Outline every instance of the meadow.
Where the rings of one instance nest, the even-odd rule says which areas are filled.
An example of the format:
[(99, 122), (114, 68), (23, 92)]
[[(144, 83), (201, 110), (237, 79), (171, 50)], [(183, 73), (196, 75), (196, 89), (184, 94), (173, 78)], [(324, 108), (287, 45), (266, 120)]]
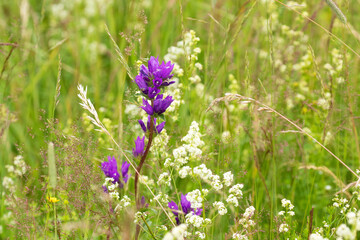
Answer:
[(169, 240), (192, 239), (274, 239), (347, 240), (360, 239), (360, 182), (360, 132), (360, 10), (358, 0), (295, 0), (156, 0), (0, 0), (0, 239), (160, 239)]

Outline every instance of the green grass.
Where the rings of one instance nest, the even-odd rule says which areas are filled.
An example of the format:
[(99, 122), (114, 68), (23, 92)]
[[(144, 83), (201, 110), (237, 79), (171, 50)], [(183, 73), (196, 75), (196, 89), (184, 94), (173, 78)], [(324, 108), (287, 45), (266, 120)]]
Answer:
[[(339, 41), (317, 26), (281, 4), (262, 1), (135, 1), (82, 1), (24, 0), (0, 2), (0, 179), (11, 175), (15, 182), (16, 190), (13, 196), (1, 183), (0, 212), (0, 239), (37, 238), (54, 238), (54, 217), (52, 207), (46, 200), (48, 179), (47, 154), (48, 142), (55, 142), (58, 177), (56, 195), (60, 200), (56, 205), (59, 229), (65, 238), (126, 239), (135, 234), (134, 207), (116, 217), (109, 213), (108, 205), (99, 198), (104, 178), (99, 165), (108, 156), (115, 156), (119, 164), (125, 159), (106, 134), (94, 131), (79, 103), (77, 85), (87, 86), (89, 97), (114, 138), (129, 156), (139, 129), (135, 127), (140, 116), (125, 112), (127, 105), (139, 101), (134, 94), (137, 88), (128, 75), (125, 67), (119, 60), (113, 43), (106, 31), (106, 25), (135, 77), (138, 72), (137, 60), (145, 63), (150, 56), (158, 56), (162, 60), (169, 48), (184, 38), (186, 32), (193, 29), (200, 40), (197, 45), (201, 50), (197, 61), (203, 65), (203, 70), (198, 71), (203, 89), (202, 94), (197, 93), (199, 86), (188, 79), (193, 75), (193, 63), (183, 57), (177, 61), (184, 70), (183, 76), (179, 77), (182, 103), (175, 112), (166, 114), (166, 131), (170, 139), (165, 151), (158, 156), (150, 155), (142, 172), (156, 182), (159, 175), (166, 170), (164, 162), (174, 149), (182, 145), (181, 138), (186, 135), (192, 121), (198, 121), (204, 143), (201, 161), (188, 164), (193, 167), (203, 163), (217, 175), (233, 171), (235, 183), (244, 183), (244, 196), (238, 208), (228, 208), (228, 215), (217, 217), (206, 230), (207, 239), (228, 239), (241, 228), (231, 228), (248, 206), (254, 206), (257, 225), (250, 239), (295, 239), (307, 239), (310, 210), (314, 208), (313, 227), (322, 227), (322, 221), (335, 221), (331, 228), (340, 225), (338, 212), (330, 207), (334, 196), (342, 188), (328, 172), (332, 172), (344, 185), (357, 181), (356, 177), (320, 146), (273, 113), (259, 110), (257, 104), (242, 105), (236, 101), (221, 103), (206, 111), (213, 100), (232, 91), (229, 73), (236, 79), (237, 93), (252, 98), (272, 107), (298, 125), (311, 131), (311, 135), (347, 164), (354, 171), (358, 168), (360, 159), (358, 147), (359, 123), (359, 57)], [(320, 1), (304, 1), (306, 8), (295, 8), (314, 16), (314, 21), (334, 34), (357, 53), (360, 45), (356, 30), (360, 31), (358, 1), (336, 1), (354, 30), (350, 30), (338, 20), (329, 6)], [(203, 187), (191, 178), (182, 179), (174, 175), (172, 187), (151, 187), (156, 195), (160, 190), (177, 203), (179, 196), (175, 192), (185, 193)], [(276, 221), (283, 197), (295, 204), (295, 215), (292, 219), (291, 231), (285, 235), (277, 232), (281, 221)], [(153, 231), (160, 225), (171, 226), (165, 215), (153, 202), (148, 209), (148, 224)], [(22, 155), (28, 168), (26, 175), (19, 177), (9, 174), (4, 165), (12, 165), (16, 155)], [(324, 66), (328, 62), (335, 68), (340, 62), (333, 62), (332, 50), (337, 48), (344, 67), (331, 76)], [(206, 214), (214, 216), (212, 201), (224, 200), (224, 194), (210, 193), (205, 205)], [(54, 110), (59, 62), (61, 58), (61, 70), (59, 103)], [(130, 168), (131, 179), (124, 193), (134, 199), (133, 192), (135, 172)], [(329, 92), (330, 109), (323, 109), (317, 102)], [(5, 218), (9, 211), (15, 213), (13, 203), (23, 215), (18, 218)], [(151, 199), (151, 193), (141, 184), (141, 194)], [(222, 133), (230, 131), (231, 141), (222, 141)], [(93, 13), (87, 7), (91, 2), (100, 3)], [(50, 10), (60, 3), (65, 8), (64, 12)], [(140, 239), (151, 239), (151, 235), (142, 231)], [(326, 132), (331, 132), (333, 138), (325, 140)], [(72, 177), (81, 183), (72, 182), (68, 176)], [(305, 166), (325, 167), (321, 170)], [(89, 172), (80, 172), (81, 165)], [(341, 76), (345, 83), (336, 82)], [(357, 207), (357, 202), (353, 201), (351, 207)], [(158, 233), (159, 240), (165, 234)], [(302, 59), (308, 53), (308, 59)]]

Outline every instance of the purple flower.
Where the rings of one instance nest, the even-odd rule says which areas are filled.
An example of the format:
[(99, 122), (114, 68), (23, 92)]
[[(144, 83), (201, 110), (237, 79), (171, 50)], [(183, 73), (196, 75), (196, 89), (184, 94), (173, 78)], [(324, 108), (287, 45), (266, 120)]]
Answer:
[(172, 97), (173, 96), (167, 96), (164, 100), (163, 98), (163, 94), (159, 94), (161, 95), (157, 95), (155, 100), (154, 101), (153, 108), (148, 101), (144, 98), (143, 101), (144, 106), (140, 107), (149, 115), (153, 115), (154, 113), (159, 115), (165, 112), (166, 110), (171, 104), (174, 100)]
[(147, 95), (151, 100), (160, 92), (160, 88), (167, 86), (174, 83), (176, 81), (169, 81), (173, 76), (171, 73), (175, 65), (170, 62), (165, 63), (159, 64), (158, 58), (152, 56), (148, 62), (148, 67), (141, 65), (139, 73), (135, 78), (135, 82), (144, 95)]
[(145, 135), (142, 139), (138, 136), (136, 140), (134, 140), (135, 144), (135, 148), (133, 148), (133, 153), (134, 157), (142, 156), (144, 152), (145, 142), (144, 144), (145, 137)]
[(173, 101), (172, 96), (167, 96), (164, 100), (163, 98), (163, 94), (161, 94), (157, 96), (154, 102), (154, 106), (153, 108), (154, 112), (160, 115), (161, 114), (166, 111), (166, 110), (171, 104), (174, 100)]
[[(186, 199), (186, 195), (181, 194), (181, 204), (182, 212), (186, 215), (191, 212), (192, 212), (196, 215), (200, 216), (202, 212), (202, 210), (201, 208), (197, 209), (197, 211), (191, 207), (191, 202)], [(180, 221), (178, 215), (179, 208), (177, 204), (173, 201), (172, 201), (168, 203), (168, 207), (176, 211), (172, 211), (176, 218), (175, 218), (178, 225), (180, 224)]]
[(104, 173), (106, 176), (107, 177), (112, 178), (114, 179), (113, 183), (117, 182), (120, 183), (119, 176), (120, 178), (120, 175), (117, 169), (117, 162), (115, 158), (115, 157), (108, 156), (108, 162), (105, 161), (101, 164), (101, 168)]
[(128, 170), (129, 170), (130, 163), (129, 163), (126, 161), (125, 160), (122, 164), (121, 169), (123, 180), (126, 184), (129, 178)]
[[(120, 175), (117, 168), (117, 162), (115, 158), (116, 157), (112, 157), (108, 156), (108, 161), (104, 161), (101, 165), (101, 168), (104, 173), (106, 177), (112, 178), (114, 179), (113, 184), (118, 183), (120, 188), (124, 187), (123, 186), (123, 184), (120, 180)], [(122, 164), (121, 169), (122, 177), (124, 182), (127, 183), (127, 182), (129, 178), (128, 172), (130, 164), (128, 162), (124, 161)], [(106, 192), (107, 194), (108, 191), (106, 186), (102, 186), (105, 193)]]
[[(143, 131), (146, 133), (147, 130), (150, 129), (150, 122), (151, 116), (148, 116), (147, 126), (145, 126), (145, 124), (142, 119), (138, 120), (138, 121)], [(156, 123), (156, 118), (154, 118), (154, 127), (155, 125), (156, 127), (156, 132), (160, 134), (163, 129), (165, 125), (165, 122), (160, 123), (160, 124), (156, 126)]]
[(144, 106), (140, 107), (149, 115), (153, 115), (154, 113), (153, 109), (147, 100), (144, 98), (143, 101)]

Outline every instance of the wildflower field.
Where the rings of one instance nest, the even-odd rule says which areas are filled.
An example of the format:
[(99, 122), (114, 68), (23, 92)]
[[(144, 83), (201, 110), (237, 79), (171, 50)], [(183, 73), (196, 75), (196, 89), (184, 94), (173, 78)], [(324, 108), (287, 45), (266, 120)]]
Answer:
[(313, 1), (253, 0), (0, 0), (0, 239), (153, 239), (164, 240), (201, 239), (228, 240), (232, 239), (349, 240), (360, 239), (360, 58), (360, 2), (355, 0), (319, 0)]

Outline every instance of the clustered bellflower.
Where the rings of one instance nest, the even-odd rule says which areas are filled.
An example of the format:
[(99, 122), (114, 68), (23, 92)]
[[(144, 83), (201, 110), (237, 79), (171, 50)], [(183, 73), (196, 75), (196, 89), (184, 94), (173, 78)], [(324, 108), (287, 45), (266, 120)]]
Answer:
[[(105, 175), (107, 177), (112, 178), (114, 179), (113, 184), (118, 183), (120, 188), (124, 187), (123, 186), (123, 184), (120, 180), (120, 175), (117, 168), (117, 162), (115, 158), (115, 157), (108, 156), (108, 161), (104, 161), (101, 165), (101, 169)], [(124, 161), (122, 164), (121, 169), (122, 178), (124, 183), (127, 183), (129, 176), (128, 172), (130, 164), (128, 162)], [(107, 191), (106, 186), (104, 189), (105, 193)]]
[[(200, 216), (202, 213), (202, 209), (200, 208), (195, 211), (195, 209), (191, 207), (191, 202), (187, 200), (186, 195), (181, 194), (181, 201), (180, 205), (181, 205), (182, 212), (186, 215), (191, 212), (192, 212), (196, 215)], [(180, 225), (179, 214), (179, 206), (173, 201), (172, 201), (168, 203), (168, 207), (176, 211), (172, 211), (172, 213), (176, 216), (175, 219), (178, 225)]]
[[(135, 78), (135, 82), (144, 96), (142, 109), (148, 114), (148, 120), (146, 126), (142, 120), (138, 120), (140, 125), (145, 134), (150, 132), (151, 123), (154, 127), (152, 130), (159, 134), (163, 129), (165, 125), (165, 121), (157, 125), (156, 124), (156, 117), (164, 113), (174, 100), (171, 95), (164, 98), (164, 94), (160, 94), (163, 89), (168, 86), (176, 82), (170, 79), (174, 76), (171, 73), (175, 65), (170, 62), (165, 63), (163, 61), (160, 65), (158, 58), (151, 56), (148, 62), (147, 67), (145, 65), (141, 65), (139, 73)], [(145, 143), (144, 145), (145, 135), (142, 139), (139, 135), (134, 141), (135, 143), (135, 148), (133, 148), (133, 153), (134, 157), (141, 157), (144, 153)], [(153, 117), (153, 123), (150, 122)]]

